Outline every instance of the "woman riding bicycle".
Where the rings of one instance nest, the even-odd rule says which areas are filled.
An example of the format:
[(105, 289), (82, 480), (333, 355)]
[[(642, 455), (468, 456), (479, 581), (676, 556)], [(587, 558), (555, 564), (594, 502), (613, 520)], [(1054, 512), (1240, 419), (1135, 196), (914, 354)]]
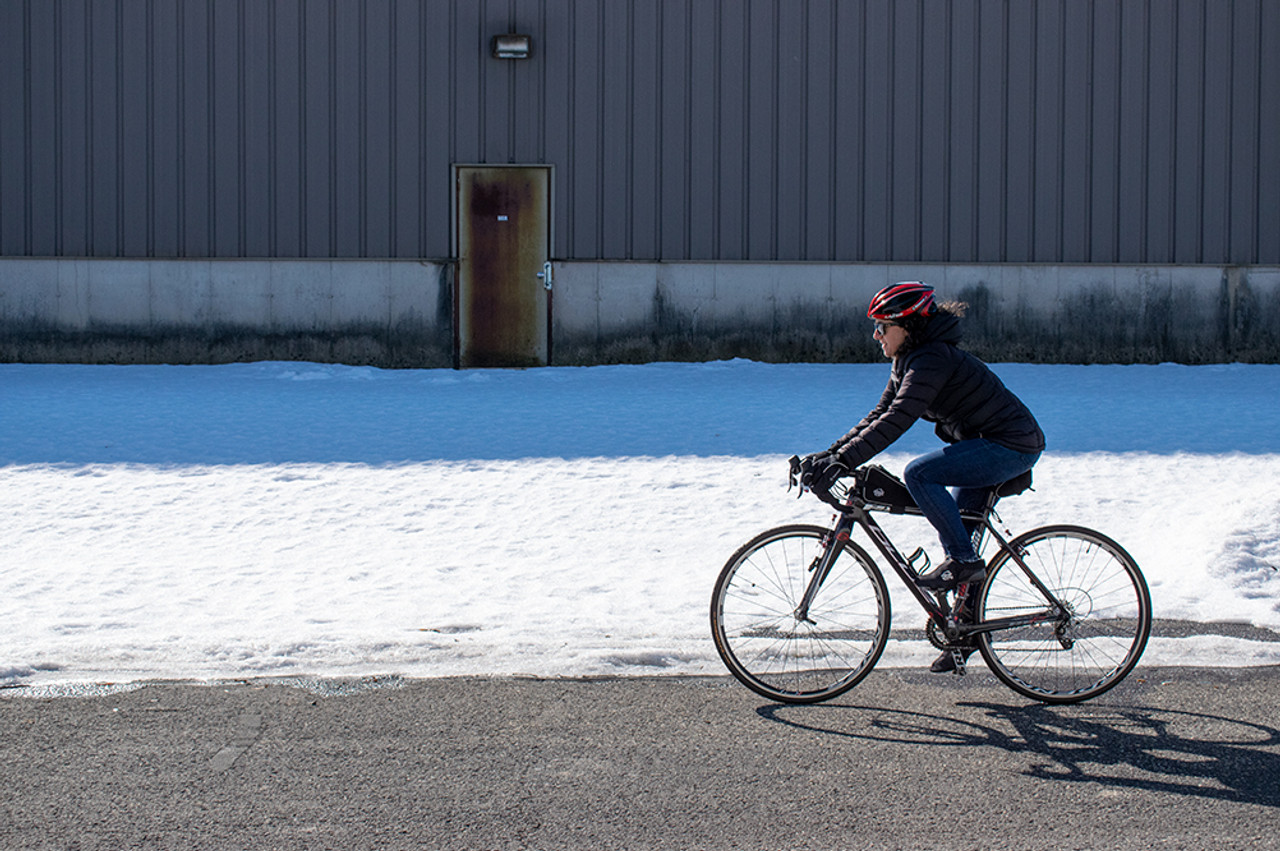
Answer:
[[(992, 488), (1031, 469), (1046, 446), (1044, 435), (1031, 412), (980, 359), (958, 348), (964, 303), (935, 304), (934, 288), (922, 282), (898, 282), (881, 290), (871, 300), (867, 314), (875, 323), (874, 333), (886, 357), (893, 360), (889, 382), (878, 404), (862, 421), (825, 451), (808, 456), (803, 463), (806, 484), (817, 490), (829, 490), (832, 484), (883, 451), (920, 418), (935, 423), (936, 434), (949, 445), (910, 461), (902, 477), (913, 499), (937, 531), (947, 558), (935, 569), (919, 577), (919, 586), (934, 590), (950, 590), (962, 583), (976, 583), (985, 577), (986, 566), (974, 549), (970, 530), (962, 520), (961, 510), (982, 510)], [(933, 671), (949, 671), (953, 658), (946, 653), (933, 664)]]

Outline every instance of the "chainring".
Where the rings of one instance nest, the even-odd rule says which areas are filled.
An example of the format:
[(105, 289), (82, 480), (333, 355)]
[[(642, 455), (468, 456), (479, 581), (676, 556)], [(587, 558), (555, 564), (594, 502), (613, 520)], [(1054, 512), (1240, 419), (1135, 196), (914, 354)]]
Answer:
[(929, 618), (926, 624), (925, 630), (926, 636), (930, 643), (936, 648), (943, 651), (951, 650), (952, 646), (942, 633), (937, 621), (933, 618)]

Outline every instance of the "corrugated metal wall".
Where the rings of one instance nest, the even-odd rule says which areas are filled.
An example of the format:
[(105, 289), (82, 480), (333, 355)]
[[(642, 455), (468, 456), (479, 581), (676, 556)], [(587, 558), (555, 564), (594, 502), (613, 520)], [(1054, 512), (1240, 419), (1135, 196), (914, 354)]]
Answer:
[[(550, 163), (556, 167), (555, 255), (569, 259), (762, 260), (1275, 264), (1280, 252), (1280, 0), (452, 0), (0, 0), (0, 254), (13, 256), (184, 257), (450, 257), (450, 166), (454, 163)], [(489, 37), (512, 30), (534, 35), (534, 57), (521, 63), (490, 58)]]

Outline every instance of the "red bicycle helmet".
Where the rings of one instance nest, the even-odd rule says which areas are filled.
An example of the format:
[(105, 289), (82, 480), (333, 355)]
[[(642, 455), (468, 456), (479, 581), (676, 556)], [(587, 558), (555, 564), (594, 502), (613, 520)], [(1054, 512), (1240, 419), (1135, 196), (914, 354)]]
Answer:
[(927, 317), (934, 312), (934, 289), (926, 283), (915, 281), (896, 282), (880, 291), (871, 300), (867, 313), (868, 317), (877, 321), (892, 321), (915, 315)]

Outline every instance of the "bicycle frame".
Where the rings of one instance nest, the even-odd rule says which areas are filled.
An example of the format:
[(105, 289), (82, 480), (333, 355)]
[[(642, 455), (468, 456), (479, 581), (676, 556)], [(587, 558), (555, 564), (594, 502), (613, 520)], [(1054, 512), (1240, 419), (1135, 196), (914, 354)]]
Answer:
[[(1032, 485), (1029, 472), (992, 487), (985, 500), (968, 501), (962, 515), (977, 553), (990, 559), (985, 579), (944, 590), (920, 586), (931, 567), (920, 548), (904, 556), (874, 516), (876, 512), (924, 517), (900, 479), (874, 465), (853, 470), (850, 481), (831, 486), (798, 456), (791, 457), (790, 484), (829, 504), (836, 512), (828, 524), (789, 523), (762, 531), (740, 546), (720, 570), (711, 599), (710, 621), (716, 648), (732, 675), (757, 694), (784, 703), (812, 704), (843, 694), (863, 680), (873, 669), (893, 637), (885, 560), (925, 611), (924, 638), (943, 653), (929, 668), (965, 676), (968, 658), (977, 650), (993, 675), (1016, 693), (1049, 704), (1078, 703), (1106, 692), (1130, 673), (1140, 658), (1151, 631), (1151, 596), (1138, 564), (1117, 542), (1097, 531), (1068, 523), (1045, 525), (1014, 535), (994, 509), (1000, 499), (1024, 492)], [(873, 545), (853, 540), (855, 527), (863, 530)], [(883, 521), (896, 536), (899, 530), (891, 521)]]
[(934, 595), (919, 587), (916, 581), (920, 575), (897, 548), (870, 514), (874, 509), (856, 503), (851, 493), (845, 503), (827, 499), (838, 511), (836, 521), (824, 542), (824, 550), (810, 569), (813, 573), (796, 613), (798, 619), (807, 621), (809, 608), (851, 535), (855, 525), (863, 530), (926, 612), (942, 629), (950, 641), (978, 634), (1018, 628), (1051, 620), (1066, 621), (1070, 616), (1069, 610), (1026, 564), (1021, 554), (1011, 547), (989, 520), (990, 509), (981, 514), (965, 512), (964, 517), (979, 524), (983, 534), (989, 534), (1046, 600), (1046, 608), (1041, 612), (1015, 617), (1001, 618), (969, 624), (953, 623), (950, 619), (951, 612), (945, 601), (945, 593)]

